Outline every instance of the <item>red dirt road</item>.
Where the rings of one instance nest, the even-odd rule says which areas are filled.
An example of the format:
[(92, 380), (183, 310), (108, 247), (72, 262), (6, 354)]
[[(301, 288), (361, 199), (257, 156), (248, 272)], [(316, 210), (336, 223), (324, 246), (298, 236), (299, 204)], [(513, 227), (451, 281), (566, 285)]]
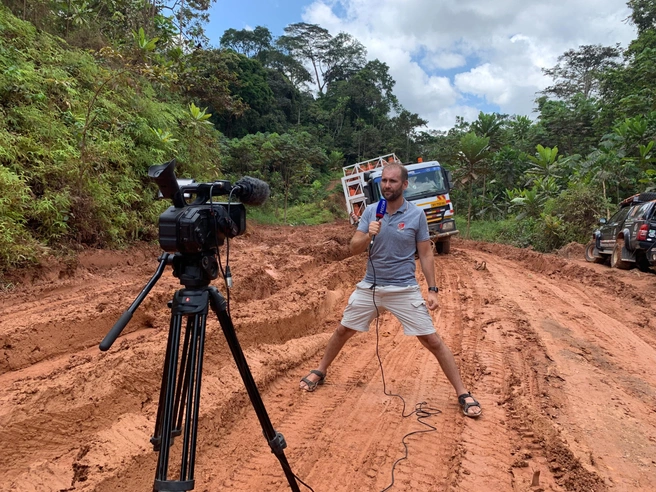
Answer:
[[(414, 416), (404, 418), (402, 400), (385, 395), (376, 350), (376, 329), (351, 340), (331, 367), (325, 384), (314, 393), (300, 392), (297, 381), (316, 365), (354, 284), (363, 276), (367, 256), (348, 257), (348, 243), (353, 229), (343, 222), (317, 227), (254, 227), (253, 231), (230, 242), (230, 262), (235, 285), (230, 294), (230, 309), (238, 337), (274, 428), (287, 438), (285, 454), (295, 474), (318, 492), (382, 491), (393, 482), (392, 491), (547, 491), (655, 490), (656, 486), (656, 323), (653, 306), (656, 295), (656, 275), (584, 263), (582, 246), (569, 248), (570, 258), (495, 245), (456, 240), (451, 254), (435, 257), (441, 309), (432, 313), (437, 327), (455, 355), (466, 383), (484, 407), (479, 420), (467, 419), (459, 411), (456, 396), (433, 357), (413, 338), (404, 336), (398, 322), (387, 314), (381, 315), (378, 338), (387, 391), (403, 395), (409, 414), (420, 401), (440, 412), (424, 421), (436, 430), (407, 436), (408, 459), (392, 465), (404, 455), (404, 435), (426, 429)], [(109, 352), (100, 352), (97, 345), (155, 272), (160, 249), (153, 246), (122, 253), (98, 251), (82, 254), (78, 268), (51, 268), (45, 278), (0, 293), (0, 489), (16, 491), (152, 491), (157, 456), (148, 442), (153, 432), (170, 316), (167, 303), (180, 286), (169, 267)], [(210, 315), (204, 359), (195, 491), (282, 491), (290, 489), (280, 466), (266, 443), (218, 322)], [(171, 455), (172, 466), (180, 455), (177, 440)]]

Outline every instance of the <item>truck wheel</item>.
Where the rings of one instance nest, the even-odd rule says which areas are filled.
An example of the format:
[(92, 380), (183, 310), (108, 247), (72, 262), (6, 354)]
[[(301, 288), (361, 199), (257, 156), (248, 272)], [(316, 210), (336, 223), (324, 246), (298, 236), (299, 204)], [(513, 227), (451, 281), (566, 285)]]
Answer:
[(442, 243), (442, 254), (449, 254), (450, 252), (450, 239), (448, 239)]
[(640, 271), (645, 272), (649, 272), (650, 270), (650, 263), (645, 254), (640, 252), (637, 256), (636, 261), (637, 266)]
[(435, 242), (435, 249), (436, 253), (441, 254), (449, 254), (450, 250), (450, 242), (448, 239), (445, 241), (439, 241)]
[(585, 252), (585, 257), (586, 261), (590, 262), (599, 263), (605, 263), (607, 259), (607, 255), (603, 255), (600, 257), (594, 257), (595, 242), (591, 241), (586, 245)]
[(613, 250), (611, 257), (611, 265), (610, 263), (611, 268), (616, 268), (626, 270), (630, 269), (632, 265), (630, 262), (623, 261), (621, 258), (621, 253), (624, 246), (624, 239), (618, 239)]

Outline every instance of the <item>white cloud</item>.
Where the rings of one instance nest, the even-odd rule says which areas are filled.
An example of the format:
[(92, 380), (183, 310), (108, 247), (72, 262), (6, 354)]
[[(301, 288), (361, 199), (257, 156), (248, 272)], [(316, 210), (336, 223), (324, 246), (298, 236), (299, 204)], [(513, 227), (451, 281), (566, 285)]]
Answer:
[[(495, 0), (377, 0), (316, 0), (307, 7), (303, 15), (304, 21), (318, 24), (335, 34), (341, 31), (350, 33), (366, 46), (370, 60), (376, 58), (388, 64), (392, 76), (396, 81), (395, 92), (401, 103), (409, 110), (429, 120), (432, 128), (447, 128), (453, 125), (457, 115), (474, 120), (480, 110), (489, 111), (496, 106), (501, 113), (533, 116), (535, 94), (552, 82), (542, 74), (541, 69), (552, 67), (563, 52), (584, 44), (613, 45), (618, 42), (625, 46), (635, 37), (635, 30), (624, 21), (630, 13), (625, 0), (571, 0), (564, 2), (549, 0)], [(477, 99), (484, 102), (478, 105), (466, 102)]]
[(454, 52), (433, 52), (435, 53), (430, 53), (423, 57), (422, 62), (422, 66), (432, 70), (439, 69), (449, 69), (461, 67), (466, 65), (466, 57), (462, 54)]

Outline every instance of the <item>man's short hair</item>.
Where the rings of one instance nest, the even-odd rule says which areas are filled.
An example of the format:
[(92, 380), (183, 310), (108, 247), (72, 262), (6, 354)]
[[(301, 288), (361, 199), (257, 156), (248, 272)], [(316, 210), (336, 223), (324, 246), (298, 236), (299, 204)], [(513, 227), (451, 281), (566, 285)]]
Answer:
[(408, 173), (407, 168), (403, 165), (399, 163), (393, 162), (394, 163), (389, 163), (384, 166), (383, 170), (398, 168), (400, 170), (401, 174), (401, 181), (403, 182), (408, 180)]

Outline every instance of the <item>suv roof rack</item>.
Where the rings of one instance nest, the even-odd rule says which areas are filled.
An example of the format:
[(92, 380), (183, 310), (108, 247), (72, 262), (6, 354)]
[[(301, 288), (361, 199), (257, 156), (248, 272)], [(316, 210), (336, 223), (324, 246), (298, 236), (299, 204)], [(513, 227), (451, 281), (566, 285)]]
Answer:
[(639, 203), (640, 202), (639, 198), (639, 194), (635, 194), (623, 200), (618, 204), (619, 208), (623, 208), (633, 204), (635, 203)]
[(623, 208), (634, 204), (645, 203), (651, 201), (656, 200), (656, 192), (642, 192), (644, 193), (639, 193), (631, 196), (621, 201), (618, 205), (619, 208)]

